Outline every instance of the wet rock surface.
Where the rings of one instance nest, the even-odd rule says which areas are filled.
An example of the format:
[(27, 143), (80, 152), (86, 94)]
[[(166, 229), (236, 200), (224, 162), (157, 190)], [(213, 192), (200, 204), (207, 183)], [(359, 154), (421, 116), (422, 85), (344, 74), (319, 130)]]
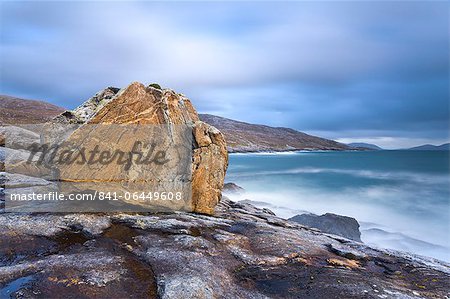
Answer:
[(0, 214), (0, 286), (1, 298), (238, 298), (443, 298), (448, 295), (450, 266), (445, 263), (402, 253), (375, 249), (351, 240), (331, 235), (282, 219), (249, 204), (235, 203), (224, 198), (215, 208), (215, 216), (186, 213), (130, 214)]

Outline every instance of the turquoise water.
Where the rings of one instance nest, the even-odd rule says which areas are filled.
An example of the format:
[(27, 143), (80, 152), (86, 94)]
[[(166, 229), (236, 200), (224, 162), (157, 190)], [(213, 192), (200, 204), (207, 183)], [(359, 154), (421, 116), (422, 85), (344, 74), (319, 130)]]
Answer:
[(450, 167), (449, 152), (413, 151), (370, 151), (366, 152), (306, 152), (271, 154), (232, 154), (226, 181), (236, 183), (246, 189), (246, 194), (234, 196), (235, 200), (247, 199), (256, 201), (256, 205), (269, 207), (281, 217), (288, 218), (299, 213), (310, 212), (318, 214), (329, 212), (354, 217), (361, 223), (362, 241), (376, 246), (406, 251), (450, 261)]

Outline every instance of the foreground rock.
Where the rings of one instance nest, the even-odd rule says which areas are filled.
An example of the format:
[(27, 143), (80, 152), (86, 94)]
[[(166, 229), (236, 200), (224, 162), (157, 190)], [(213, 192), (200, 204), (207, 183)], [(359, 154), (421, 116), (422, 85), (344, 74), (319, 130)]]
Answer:
[(361, 234), (359, 230), (359, 224), (357, 220), (353, 218), (345, 216), (329, 213), (323, 214), (325, 215), (306, 214), (297, 215), (289, 219), (290, 220), (309, 227), (316, 228), (324, 232), (340, 236), (356, 241), (361, 242)]
[(289, 221), (283, 220), (250, 205), (231, 202), (225, 198), (216, 208), (216, 217), (185, 213), (143, 215), (133, 214), (88, 215), (84, 214), (50, 215), (0, 214), (1, 237), (0, 250), (0, 292), (12, 297), (35, 298), (76, 298), (80, 297), (117, 298), (302, 298), (443, 298), (449, 294), (449, 264), (428, 259), (375, 249), (346, 239), (325, 234)]

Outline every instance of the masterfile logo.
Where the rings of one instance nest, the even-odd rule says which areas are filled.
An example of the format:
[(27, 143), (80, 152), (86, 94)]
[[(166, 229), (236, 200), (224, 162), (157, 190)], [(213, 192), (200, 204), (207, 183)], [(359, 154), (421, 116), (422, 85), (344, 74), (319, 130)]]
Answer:
[[(92, 125), (43, 124), (33, 125), (10, 126), (6, 129), (24, 132), (33, 137), (20, 144), (13, 138), (6, 138), (4, 146), (8, 149), (5, 161), (6, 176), (5, 180), (6, 211), (49, 212), (93, 212), (126, 211), (191, 210), (191, 190), (192, 128), (185, 125), (126, 125), (100, 124)], [(19, 176), (26, 176), (33, 174), (35, 181), (25, 186), (19, 186), (9, 183)]]

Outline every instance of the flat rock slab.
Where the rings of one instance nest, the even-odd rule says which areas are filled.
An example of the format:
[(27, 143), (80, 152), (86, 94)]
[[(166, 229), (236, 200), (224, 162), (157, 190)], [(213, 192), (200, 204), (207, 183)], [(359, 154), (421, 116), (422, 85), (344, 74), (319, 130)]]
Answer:
[(443, 298), (449, 294), (450, 268), (447, 263), (397, 252), (379, 250), (344, 238), (326, 234), (280, 218), (248, 204), (238, 204), (225, 199), (216, 208), (215, 216), (186, 213), (154, 214), (37, 214), (33, 215), (15, 214), (1, 214), (0, 273), (0, 294), (14, 297), (35, 298), (61, 297), (66, 298), (143, 298), (393, 298)]

